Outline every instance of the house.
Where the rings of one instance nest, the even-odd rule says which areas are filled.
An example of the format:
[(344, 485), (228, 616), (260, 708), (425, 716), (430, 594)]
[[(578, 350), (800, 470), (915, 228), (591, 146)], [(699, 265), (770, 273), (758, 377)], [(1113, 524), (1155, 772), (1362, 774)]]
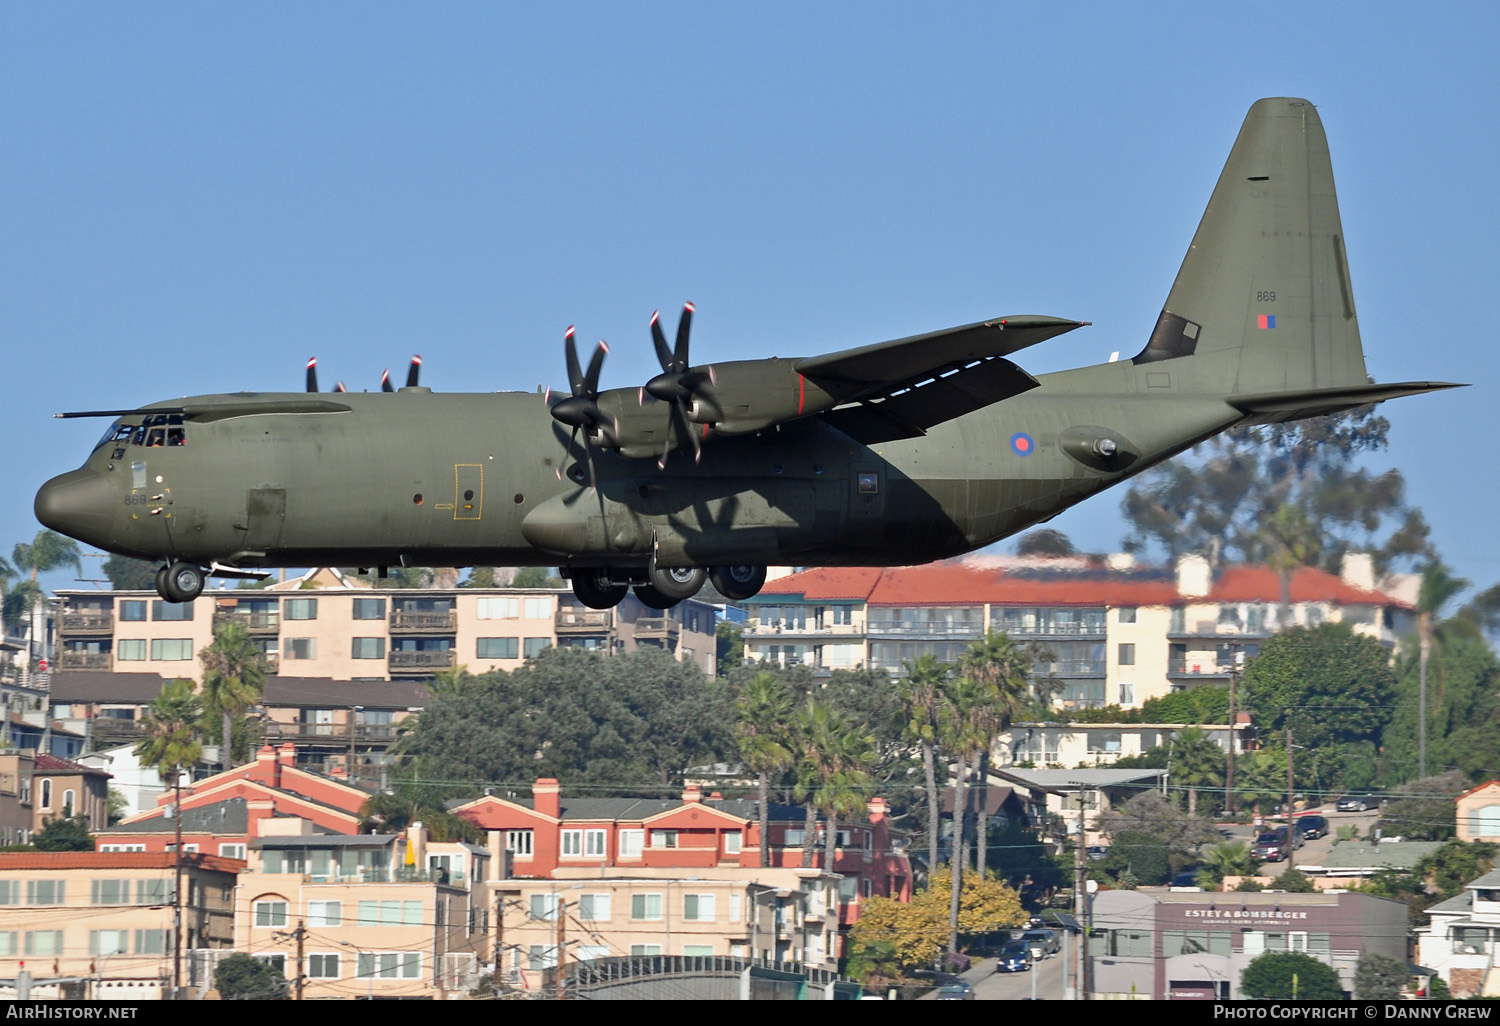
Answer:
[(1098, 828), (1101, 815), (1144, 791), (1160, 787), (1168, 771), (1156, 769), (1024, 769), (1016, 767), (995, 767), (990, 770), (993, 775), (1014, 785), (1026, 804), (1027, 820), (1043, 827), (1043, 839), (1062, 839), (1047, 837), (1047, 823), (1060, 822), (1066, 834), (1076, 838), (1082, 830), (1083, 843), (1088, 845), (1106, 843)]
[(1482, 841), (1500, 844), (1500, 780), (1491, 780), (1457, 796), (1457, 839), (1465, 842)]
[(1444, 980), (1455, 998), (1500, 996), (1500, 969), (1496, 963), (1496, 954), (1500, 947), (1500, 869), (1469, 882), (1461, 894), (1428, 908), (1429, 925), (1417, 935), (1417, 957), (1420, 964), (1436, 971)]
[[(0, 980), (13, 981), (22, 965), (33, 975), (33, 999), (155, 1000), (170, 996), (173, 978), (173, 883), (176, 872), (176, 856), (159, 853), (89, 852), (35, 853), (0, 853)], [(201, 854), (183, 857), (182, 869), (182, 944), (185, 955), (199, 949), (227, 953), (234, 943), (235, 884), (244, 862)], [(212, 984), (195, 959), (183, 958), (181, 985), (200, 992)], [(0, 998), (15, 998), (14, 985), (0, 983)], [(51, 977), (72, 977), (68, 983), (46, 983)]]

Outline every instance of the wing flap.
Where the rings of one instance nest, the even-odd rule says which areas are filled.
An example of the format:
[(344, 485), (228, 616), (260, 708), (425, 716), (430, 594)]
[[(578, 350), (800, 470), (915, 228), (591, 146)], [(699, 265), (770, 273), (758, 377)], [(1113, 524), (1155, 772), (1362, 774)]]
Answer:
[(1037, 387), (1038, 381), (1009, 360), (996, 357), (897, 391), (887, 396), (837, 408), (820, 415), (832, 426), (866, 445), (925, 434), (927, 429)]

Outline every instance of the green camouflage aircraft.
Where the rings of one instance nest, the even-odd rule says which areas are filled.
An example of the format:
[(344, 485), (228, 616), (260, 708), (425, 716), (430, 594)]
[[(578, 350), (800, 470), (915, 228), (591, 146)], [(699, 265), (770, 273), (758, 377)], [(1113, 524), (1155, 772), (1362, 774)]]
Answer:
[[(1133, 359), (1033, 377), (1010, 359), (1021, 350), (1084, 325), (1082, 321), (1015, 315), (819, 356), (695, 364), (689, 358), (690, 303), (670, 347), (655, 315), (650, 324), (662, 372), (641, 387), (598, 391), (604, 344), (582, 366), (571, 327), (564, 341), (571, 394), (437, 394), (417, 384), (418, 360), (404, 388), (366, 394), (244, 393), (195, 397), (132, 409), (58, 415), (118, 417), (81, 468), (49, 480), (35, 497), (36, 516), (46, 526), (111, 552), (161, 562), (156, 588), (169, 602), (194, 600), (209, 574), (246, 577), (277, 566), (557, 565), (584, 604), (607, 609), (633, 588), (644, 604), (662, 609), (696, 593), (707, 577), (728, 599), (748, 599), (764, 584), (766, 565), (909, 565), (967, 552), (1005, 538), (1237, 424), (1289, 421), (1452, 386), (1437, 382), (1372, 384), (1364, 362), (1325, 134), (1314, 106), (1304, 99), (1270, 98), (1251, 107), (1155, 327)], [(307, 390), (316, 393), (315, 366), (309, 362)]]

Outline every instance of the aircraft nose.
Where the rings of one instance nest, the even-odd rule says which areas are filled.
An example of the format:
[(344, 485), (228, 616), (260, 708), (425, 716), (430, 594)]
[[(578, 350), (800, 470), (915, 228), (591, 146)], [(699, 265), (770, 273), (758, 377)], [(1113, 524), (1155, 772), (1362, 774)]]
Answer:
[(108, 535), (117, 499), (107, 479), (93, 469), (81, 468), (55, 477), (45, 483), (37, 494), (34, 505), (35, 516), (44, 526), (82, 541), (103, 546), (108, 542)]

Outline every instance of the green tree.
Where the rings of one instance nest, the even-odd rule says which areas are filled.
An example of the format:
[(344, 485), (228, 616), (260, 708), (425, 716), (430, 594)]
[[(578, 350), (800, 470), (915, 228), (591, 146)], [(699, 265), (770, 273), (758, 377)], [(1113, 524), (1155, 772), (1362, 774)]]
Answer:
[(72, 818), (54, 817), (48, 820), (41, 830), (36, 833), (32, 842), (37, 851), (48, 852), (94, 851), (95, 840), (88, 830), (87, 816), (77, 816)]
[(179, 679), (166, 683), (148, 707), (142, 721), (143, 737), (135, 744), (134, 751), (143, 766), (156, 769), (164, 782), (169, 782), (180, 791), (180, 774), (192, 769), (201, 757), (202, 747), (197, 732), (204, 715), (202, 703), (191, 681)]
[(482, 566), (477, 566), (470, 569), (469, 576), (458, 586), (462, 588), (492, 588), (497, 587), (494, 567)]
[(1281, 890), (1290, 893), (1311, 893), (1316, 889), (1311, 879), (1299, 870), (1289, 867), (1276, 877), (1272, 885), (1272, 890)]
[(1456, 835), (1456, 797), (1469, 788), (1469, 781), (1461, 772), (1451, 771), (1394, 788), (1374, 827), (1384, 837), (1403, 837), (1409, 840), (1447, 840)]
[(1431, 562), (1423, 569), (1417, 600), (1417, 629), (1419, 641), (1418, 744), (1418, 777), (1427, 777), (1427, 747), (1428, 725), (1427, 678), (1428, 664), (1432, 651), (1446, 632), (1439, 629), (1441, 608), (1450, 600), (1469, 585), (1467, 581), (1453, 576), (1449, 568), (1439, 562)]
[(978, 775), (976, 846), (976, 866), (982, 877), (987, 871), (987, 807), (990, 751), (999, 735), (1008, 728), (1025, 704), (1033, 663), (1032, 652), (1014, 642), (1004, 633), (989, 631), (983, 639), (973, 642), (961, 658), (958, 669), (961, 674), (980, 683), (988, 694), (978, 726), (989, 733), (979, 754)]
[[(1220, 836), (1212, 821), (1185, 813), (1178, 805), (1164, 798), (1154, 790), (1146, 790), (1100, 817), (1099, 828), (1114, 840), (1113, 848), (1118, 846), (1120, 837), (1127, 833), (1141, 833), (1166, 850), (1173, 869), (1198, 861), (1195, 854), (1201, 845), (1219, 840)], [(1147, 879), (1137, 869), (1137, 875), (1144, 882), (1155, 882)]]
[(38, 533), (30, 543), (16, 543), (12, 555), (14, 566), (0, 567), (0, 576), (8, 577), (20, 575), (21, 579), (6, 591), (3, 607), (3, 621), (8, 624), (17, 624), (46, 597), (38, 579), (39, 574), (68, 567), (72, 567), (78, 576), (82, 576), (81, 551), (77, 542), (53, 531), (44, 529)]
[(904, 736), (919, 747), (924, 772), (928, 835), (928, 864), (935, 867), (938, 858), (941, 799), (936, 783), (936, 753), (941, 736), (951, 665), (938, 660), (935, 655), (928, 653), (906, 664), (906, 675), (895, 684), (906, 719)]
[(1198, 687), (1183, 691), (1174, 692), (1144, 701), (1138, 713), (1139, 719), (1130, 722), (1205, 724), (1223, 724), (1228, 722), (1229, 696), (1229, 687)]
[(792, 754), (787, 730), (794, 707), (791, 691), (771, 673), (763, 672), (757, 674), (741, 687), (735, 705), (736, 716), (735, 733), (740, 758), (745, 767), (756, 773), (757, 783), (760, 849), (759, 866), (770, 866), (769, 797), (769, 778), (792, 764)]
[[(1446, 635), (1432, 653), (1429, 668), (1429, 693), (1427, 707), (1429, 773), (1457, 769), (1473, 779), (1482, 780), (1500, 776), (1500, 661), (1482, 639), (1453, 629), (1453, 620), (1443, 625)], [(1420, 654), (1407, 651), (1398, 661), (1397, 699), (1391, 722), (1382, 735), (1378, 778), (1390, 784), (1417, 779), (1419, 771)]]
[[(261, 700), (267, 675), (266, 659), (254, 641), (246, 624), (233, 620), (227, 620), (213, 626), (213, 641), (199, 652), (202, 667), (201, 682), (206, 714), (220, 718), (221, 732), (220, 768), (225, 769), (236, 764), (232, 749), (234, 740), (233, 721)], [(249, 752), (240, 752), (241, 756), (248, 760)]]
[(150, 590), (155, 588), (155, 566), (146, 561), (118, 555), (111, 555), (103, 563), (102, 570), (115, 590)]
[(384, 833), (399, 833), (420, 822), (435, 842), (464, 841), (483, 843), (483, 833), (468, 820), (447, 811), (445, 803), (458, 790), (450, 785), (446, 786), (429, 778), (423, 760), (411, 760), (393, 773), (386, 789), (368, 799), (361, 809), (361, 829), (377, 829)]
[(1246, 967), (1241, 977), (1240, 990), (1247, 997), (1263, 1000), (1342, 1000), (1345, 996), (1337, 972), (1328, 965), (1309, 955), (1298, 952), (1268, 952), (1257, 957)]
[(1365, 1000), (1393, 1000), (1400, 997), (1409, 977), (1408, 965), (1400, 960), (1376, 953), (1367, 952), (1361, 955), (1356, 965), (1354, 985), (1356, 999)]
[(563, 584), (562, 579), (545, 567), (525, 567), (518, 569), (512, 581), (512, 588), (560, 588)]
[(214, 974), (214, 984), (223, 1000), (263, 1000), (286, 997), (288, 983), (281, 969), (268, 962), (241, 952), (236, 952), (219, 961)]
[(1062, 532), (1051, 528), (1041, 528), (1029, 532), (1019, 537), (1015, 545), (1015, 553), (1020, 556), (1037, 556), (1068, 557), (1076, 554), (1076, 548), (1069, 538)]
[(1373, 638), (1357, 635), (1345, 624), (1325, 624), (1316, 628), (1294, 627), (1269, 638), (1258, 656), (1246, 665), (1242, 696), (1260, 732), (1280, 734), (1290, 719), (1296, 745), (1312, 749), (1346, 743), (1376, 740), (1389, 719), (1396, 683), (1386, 650)]
[(1175, 787), (1187, 787), (1189, 815), (1197, 816), (1198, 788), (1221, 787), (1224, 782), (1227, 759), (1225, 751), (1201, 728), (1189, 727), (1179, 732), (1171, 745), (1171, 762), (1170, 781)]
[(744, 662), (744, 654), (743, 625), (722, 618), (715, 624), (716, 652), (716, 666), (721, 677), (730, 677)]
[(1246, 843), (1226, 841), (1203, 849), (1204, 859), (1200, 877), (1206, 874), (1215, 889), (1229, 876), (1248, 876), (1254, 873), (1255, 866), (1251, 856), (1249, 847)]
[(1111, 835), (1110, 850), (1103, 863), (1104, 870), (1122, 878), (1126, 871), (1136, 883), (1147, 885), (1159, 885), (1167, 882), (1172, 872), (1169, 847), (1159, 836), (1139, 830), (1127, 830)]

